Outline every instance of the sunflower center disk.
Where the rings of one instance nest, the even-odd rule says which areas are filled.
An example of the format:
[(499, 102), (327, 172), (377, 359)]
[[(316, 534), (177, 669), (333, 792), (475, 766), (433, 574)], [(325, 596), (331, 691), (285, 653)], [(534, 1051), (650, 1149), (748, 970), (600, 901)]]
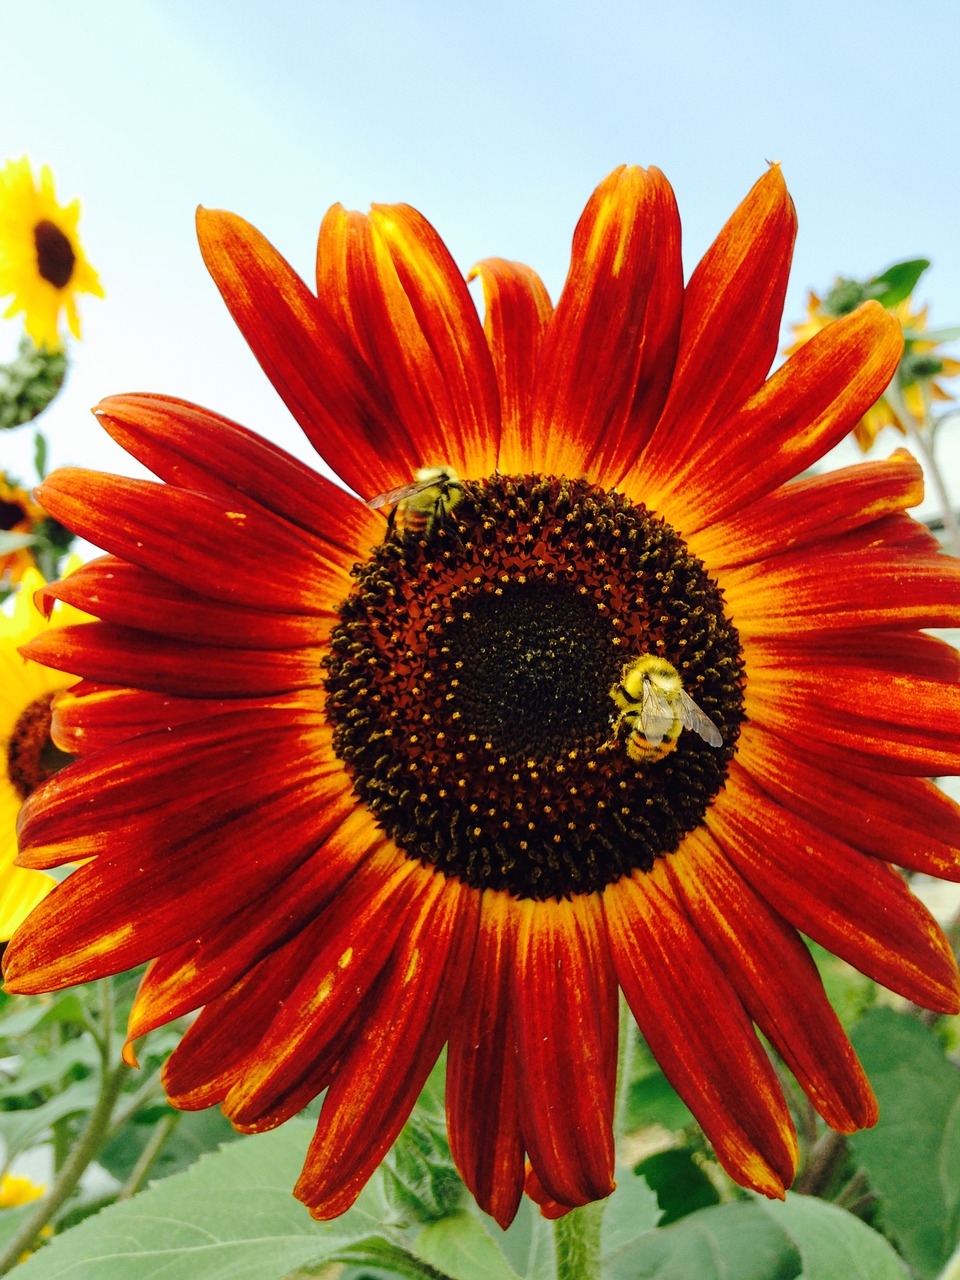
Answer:
[(34, 236), (39, 275), (56, 288), (61, 289), (66, 287), (72, 276), (76, 260), (76, 256), (69, 239), (59, 227), (51, 221), (45, 219), (39, 221), (34, 228)]
[[(337, 751), (353, 773), (355, 790), (389, 836), (410, 856), (479, 888), (489, 887), (540, 899), (596, 890), (674, 850), (699, 821), (723, 783), (743, 716), (741, 654), (736, 631), (724, 615), (719, 590), (673, 530), (640, 506), (584, 482), (550, 477), (498, 477), (465, 483), (457, 505), (413, 530), (393, 532), (355, 572), (357, 586), (341, 607), (341, 623), (333, 635), (326, 686)], [(637, 762), (625, 749), (630, 731), (610, 694), (628, 663), (647, 653), (666, 659), (678, 672), (684, 689), (722, 733), (722, 745), (714, 748), (691, 731), (681, 731), (674, 750), (654, 761)]]
[(74, 758), (54, 746), (50, 738), (52, 692), (35, 699), (20, 713), (7, 744), (7, 773), (14, 788), (23, 800)]

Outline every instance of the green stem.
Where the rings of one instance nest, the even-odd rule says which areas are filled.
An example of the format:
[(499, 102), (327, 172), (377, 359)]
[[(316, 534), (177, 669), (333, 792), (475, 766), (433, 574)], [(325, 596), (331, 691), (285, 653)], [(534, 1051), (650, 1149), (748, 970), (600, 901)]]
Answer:
[(152, 1167), (164, 1145), (177, 1126), (181, 1117), (181, 1112), (171, 1112), (155, 1125), (151, 1136), (117, 1197), (117, 1200), (129, 1199), (141, 1189)]
[(557, 1280), (599, 1280), (601, 1273), (601, 1221), (606, 1201), (599, 1201), (577, 1208), (554, 1221), (554, 1237)]
[(18, 1263), (23, 1252), (34, 1244), (41, 1231), (73, 1192), (86, 1169), (101, 1149), (108, 1132), (110, 1117), (130, 1069), (122, 1062), (111, 1071), (103, 1074), (98, 1098), (87, 1124), (70, 1156), (58, 1173), (50, 1191), (37, 1204), (36, 1210), (23, 1224), (20, 1230), (0, 1256), (0, 1275), (4, 1275)]

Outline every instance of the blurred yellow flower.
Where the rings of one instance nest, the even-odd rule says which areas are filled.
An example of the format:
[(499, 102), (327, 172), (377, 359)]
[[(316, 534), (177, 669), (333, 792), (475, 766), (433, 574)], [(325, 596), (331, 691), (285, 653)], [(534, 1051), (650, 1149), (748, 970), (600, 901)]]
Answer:
[(4, 1173), (0, 1182), (0, 1209), (14, 1208), (38, 1199), (42, 1197), (46, 1189), (43, 1185), (36, 1184), (26, 1177)]
[[(949, 401), (955, 399), (936, 379), (960, 376), (960, 362), (938, 352), (942, 339), (926, 341), (917, 336), (927, 330), (927, 308), (913, 312), (909, 296), (886, 308), (899, 320), (904, 333), (905, 348), (895, 379), (903, 405), (920, 427), (927, 414), (926, 400)], [(844, 284), (855, 286), (856, 292), (851, 288), (851, 309), (868, 295), (854, 282), (838, 281), (831, 293), (828, 306), (813, 290), (808, 293), (806, 320), (792, 326), (793, 341), (782, 354), (790, 356), (845, 311), (838, 297)], [(868, 453), (883, 427), (892, 426), (906, 436), (907, 427), (892, 397), (885, 393), (863, 416), (853, 428), (853, 434), (862, 451)]]
[(0, 469), (0, 590), (5, 590), (17, 584), (27, 569), (36, 565), (29, 546), (5, 546), (3, 535), (21, 535), (25, 537), (32, 535), (40, 523), (46, 518), (46, 514), (28, 491), (12, 480)]
[(36, 345), (53, 350), (61, 348), (60, 315), (64, 310), (71, 333), (80, 338), (80, 325), (75, 296), (82, 293), (104, 296), (97, 274), (85, 257), (77, 232), (80, 209), (77, 199), (62, 207), (55, 196), (53, 175), (47, 166), (41, 167), (39, 185), (35, 181), (29, 161), (26, 157), (0, 168), (0, 297), (13, 295), (5, 317), (24, 312), (26, 332)]
[(50, 741), (51, 703), (56, 692), (75, 683), (75, 677), (23, 658), (17, 649), (52, 626), (87, 620), (87, 615), (69, 606), (59, 605), (48, 622), (34, 604), (33, 594), (45, 585), (42, 575), (34, 568), (24, 570), (12, 615), (0, 612), (0, 941), (6, 941), (34, 907), (54, 887), (55, 879), (41, 872), (14, 866), (17, 850), (16, 824), (21, 804), (28, 794), (71, 759)]

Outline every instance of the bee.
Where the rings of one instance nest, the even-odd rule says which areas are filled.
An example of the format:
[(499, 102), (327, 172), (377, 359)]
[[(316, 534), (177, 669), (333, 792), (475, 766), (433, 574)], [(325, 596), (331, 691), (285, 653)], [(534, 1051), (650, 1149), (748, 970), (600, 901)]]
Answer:
[(443, 524), (447, 516), (463, 495), (463, 486), (452, 467), (446, 465), (418, 469), (412, 482), (367, 500), (365, 505), (372, 510), (388, 505), (392, 507), (387, 526), (388, 534), (392, 531), (398, 514), (402, 533), (413, 538), (428, 538), (436, 527)]
[(652, 763), (663, 759), (674, 750), (682, 729), (691, 730), (714, 748), (722, 744), (721, 733), (713, 722), (684, 691), (678, 671), (664, 658), (644, 653), (623, 666), (620, 682), (610, 689), (610, 695), (620, 712), (614, 726), (615, 735), (623, 725), (628, 729), (626, 748), (628, 756), (637, 763)]

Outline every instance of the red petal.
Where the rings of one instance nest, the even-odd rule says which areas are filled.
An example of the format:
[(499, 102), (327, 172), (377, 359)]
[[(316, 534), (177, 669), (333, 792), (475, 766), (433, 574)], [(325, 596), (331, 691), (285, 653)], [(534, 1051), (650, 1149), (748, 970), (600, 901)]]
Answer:
[(75, 532), (120, 557), (211, 598), (262, 608), (266, 589), (273, 610), (291, 613), (324, 613), (336, 608), (351, 588), (350, 561), (341, 550), (327, 546), (255, 504), (227, 508), (221, 500), (159, 484), (64, 467), (48, 476), (35, 492), (47, 511)]
[(263, 599), (261, 608), (210, 600), (116, 557), (105, 556), (81, 566), (64, 579), (47, 585), (35, 598), (48, 616), (54, 599), (64, 601), (95, 615), (100, 619), (186, 641), (246, 649), (279, 649), (314, 646), (328, 635), (336, 614), (321, 622), (316, 615), (276, 612), (268, 598)]
[(349, 1208), (401, 1130), (448, 1034), (466, 984), (478, 927), (480, 895), (475, 889), (426, 871), (431, 884), (416, 919), (408, 919), (389, 974), (366, 1011), (357, 1039), (345, 1052), (325, 1099), (316, 1134), (294, 1192), (316, 1218), (333, 1218)]
[(514, 904), (518, 925), (516, 961), (512, 969), (512, 995), (518, 1063), (520, 1121), (524, 1142), (537, 1175), (554, 1198), (572, 1206), (608, 1196), (613, 1189), (614, 1155), (612, 1127), (615, 1089), (618, 1020), (616, 983), (604, 933), (598, 898), (580, 894), (565, 902), (523, 900)]
[(239, 710), (261, 710), (285, 706), (291, 709), (312, 710), (319, 720), (323, 713), (324, 696), (322, 691), (283, 695), (266, 703), (262, 697), (251, 699), (211, 699), (181, 698), (133, 689), (118, 688), (82, 681), (58, 694), (53, 703), (52, 738), (60, 749), (72, 755), (85, 755), (112, 747), (138, 736), (216, 715)]
[(712, 445), (713, 424), (736, 409), (761, 386), (775, 356), (796, 227), (795, 212), (778, 166), (772, 166), (738, 207), (692, 275), (684, 294), (683, 313), (675, 371), (662, 415), (635, 471), (623, 485), (642, 485), (644, 479), (682, 473)]
[(205, 698), (283, 694), (298, 689), (316, 688), (320, 683), (320, 665), (324, 650), (320, 647), (273, 651), (227, 648), (222, 646), (191, 644), (108, 623), (94, 622), (47, 630), (21, 649), (24, 655), (37, 662), (99, 682), (135, 686), (157, 692)]
[(803, 744), (795, 746), (753, 723), (743, 726), (736, 755), (744, 770), (774, 801), (864, 852), (904, 867), (949, 880), (960, 881), (960, 808), (933, 783), (923, 779), (884, 774), (846, 762), (841, 772)]
[(818, 750), (863, 764), (882, 759), (886, 770), (918, 776), (960, 773), (960, 686), (956, 685), (957, 653), (932, 637), (914, 635), (912, 645), (905, 645), (910, 633), (853, 631), (821, 645), (748, 641), (743, 645), (748, 675), (745, 702), (747, 717), (789, 739), (815, 741)]
[(734, 761), (726, 787), (706, 814), (706, 824), (729, 859), (761, 895), (796, 927), (876, 981), (922, 1005), (950, 1013), (960, 1012), (960, 981), (950, 948), (934, 919), (910, 891), (899, 874), (883, 862), (863, 854), (770, 800)]
[(405, 421), (420, 445), (426, 462), (447, 462), (464, 475), (486, 475), (494, 471), (500, 434), (499, 399), (493, 365), (474, 303), (463, 277), (436, 231), (417, 211), (406, 205), (372, 205), (369, 221), (379, 292), (372, 290), (360, 301), (368, 337), (377, 359), (374, 367), (384, 371)]
[(463, 1008), (452, 1025), (448, 1050), (446, 1100), (450, 1149), (462, 1178), (482, 1209), (506, 1229), (517, 1212), (524, 1185), (524, 1155), (519, 1126), (517, 1068), (510, 989), (516, 954), (516, 915), (509, 895), (489, 892), (484, 895), (478, 939), (469, 983), (465, 989)]
[(19, 826), (22, 853), (41, 867), (112, 852), (125, 837), (151, 847), (162, 835), (179, 839), (197, 829), (197, 806), (215, 819), (229, 810), (223, 799), (235, 800), (249, 787), (301, 766), (305, 779), (342, 774), (343, 766), (331, 747), (332, 735), (319, 708), (258, 706), (181, 724), (122, 744), (65, 767), (29, 796), (20, 811)]
[(159, 957), (144, 976), (129, 1020), (127, 1045), (156, 1027), (211, 1002), (235, 985), (264, 958), (304, 930), (312, 931), (308, 963), (324, 941), (329, 923), (326, 915), (322, 926), (317, 921), (347, 881), (357, 884), (361, 869), (384, 839), (367, 810), (355, 807), (308, 861), (277, 880), (263, 895), (226, 919), (211, 918), (201, 935)]
[[(533, 445), (539, 469), (553, 474), (582, 475), (602, 483), (611, 483), (628, 467), (638, 448), (630, 422), (635, 394), (642, 394), (650, 382), (656, 399), (671, 371), (664, 357), (664, 319), (670, 328), (673, 276), (679, 273), (678, 219), (673, 191), (659, 170), (624, 166), (614, 171), (594, 192), (575, 231), (570, 270), (554, 315), (544, 337), (533, 402)], [(639, 386), (642, 362), (644, 387)]]
[(884, 516), (918, 504), (923, 498), (923, 470), (907, 451), (900, 448), (888, 459), (860, 464), (785, 485), (730, 516), (699, 531), (691, 540), (691, 549), (714, 570), (764, 560), (812, 543), (830, 544), (847, 530), (870, 524)]
[(545, 287), (535, 272), (524, 264), (491, 257), (479, 263), (471, 271), (470, 278), (479, 277), (482, 283), (485, 305), (484, 330), (491, 354), (498, 386), (501, 409), (501, 436), (497, 466), (504, 474), (525, 473), (540, 465), (533, 442), (531, 414), (534, 383), (544, 332), (552, 314), (552, 306)]
[(845, 1133), (875, 1124), (878, 1113), (875, 1097), (839, 1021), (828, 1001), (815, 965), (799, 936), (765, 905), (736, 874), (706, 831), (699, 829), (690, 834), (678, 851), (664, 860), (667, 873), (697, 932), (721, 965), (751, 1017), (771, 1041), (830, 1126)]
[(860, 628), (950, 627), (960, 624), (960, 562), (939, 554), (907, 557), (883, 544), (867, 549), (844, 551), (845, 538), (836, 540), (834, 554), (826, 554), (819, 544), (757, 563), (723, 571), (722, 584), (726, 607), (742, 639), (800, 635), (804, 631), (819, 633)]
[[(650, 452), (661, 438), (660, 425), (648, 449), (621, 486), (627, 493), (636, 492), (688, 537), (747, 505), (803, 471), (843, 438), (884, 389), (894, 372), (903, 349), (900, 324), (876, 302), (869, 302), (822, 331), (785, 363), (741, 408), (709, 426), (709, 439), (688, 438), (686, 430), (667, 435), (657, 455)], [(738, 345), (744, 335), (734, 330)]]
[(257, 1053), (227, 1095), (223, 1110), (239, 1130), (253, 1132), (273, 1127), (299, 1111), (333, 1080), (341, 1057), (348, 1051), (376, 998), (375, 991), (382, 973), (389, 984), (392, 955), (409, 920), (415, 920), (429, 892), (431, 874), (385, 842), (383, 851), (358, 870), (324, 912), (321, 926), (316, 931), (316, 947), (260, 1040)]
[(797, 1151), (794, 1133), (777, 1079), (737, 996), (675, 898), (662, 859), (652, 872), (621, 880), (603, 893), (603, 904), (617, 976), (644, 1037), (672, 1085), (697, 1118), (715, 1148), (719, 1160), (735, 1180), (770, 1197), (781, 1197), (794, 1178)]
[(351, 339), (264, 237), (241, 218), (223, 211), (199, 209), (197, 217), (198, 236), (204, 260), (233, 317), (262, 368), (317, 451), (349, 486), (366, 498), (393, 487), (411, 473), (417, 451), (379, 379), (367, 365)]
[(95, 412), (102, 425), (121, 446), (169, 484), (207, 494), (233, 507), (239, 494), (355, 557), (364, 556), (383, 535), (383, 520), (335, 484), (254, 433), (208, 410), (168, 397), (141, 394), (113, 396), (101, 401)]

